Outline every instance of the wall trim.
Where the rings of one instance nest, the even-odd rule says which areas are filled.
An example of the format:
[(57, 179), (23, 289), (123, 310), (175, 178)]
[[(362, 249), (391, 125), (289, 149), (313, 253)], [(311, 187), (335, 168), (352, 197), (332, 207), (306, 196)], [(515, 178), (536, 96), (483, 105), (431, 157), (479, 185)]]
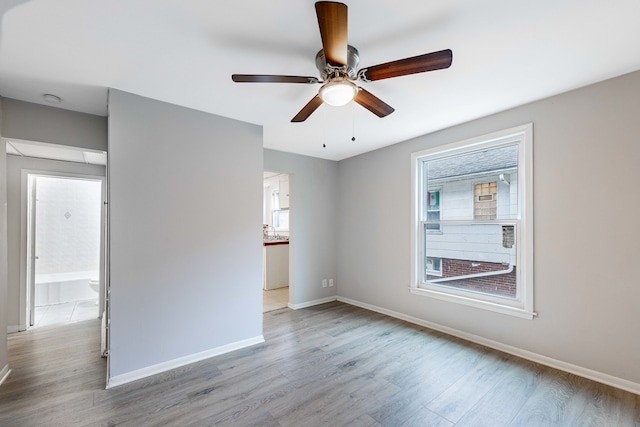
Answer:
[(0, 371), (0, 387), (8, 377), (11, 372), (11, 369), (9, 369), (9, 365), (7, 363)]
[(329, 297), (318, 299), (297, 304), (288, 303), (288, 307), (295, 310), (309, 307), (313, 306), (327, 303), (335, 301), (339, 299), (340, 298), (336, 296), (333, 296)]
[(9, 334), (24, 331), (28, 328), (27, 327), (26, 325), (8, 325), (7, 328), (7, 333)]
[(569, 363), (516, 347), (442, 325), (398, 312), (369, 304), (348, 298), (337, 296), (338, 301), (379, 313), (422, 326), (491, 348), (528, 360), (563, 371), (583, 377), (600, 383), (618, 388), (635, 394), (640, 395), (640, 384), (607, 374)]
[(106, 390), (115, 387), (154, 375), (197, 362), (216, 356), (265, 342), (264, 335), (254, 337), (225, 345), (171, 360), (129, 372), (111, 377), (107, 379)]

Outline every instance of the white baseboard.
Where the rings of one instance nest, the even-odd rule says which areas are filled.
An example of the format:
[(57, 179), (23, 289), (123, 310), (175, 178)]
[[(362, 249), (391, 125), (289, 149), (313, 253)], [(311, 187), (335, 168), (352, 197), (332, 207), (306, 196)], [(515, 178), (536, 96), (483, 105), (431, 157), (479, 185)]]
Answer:
[(11, 372), (10, 368), (9, 370), (9, 366), (7, 363), (0, 371), (0, 387), (8, 377)]
[(320, 299), (309, 301), (302, 303), (298, 304), (294, 304), (288, 303), (288, 307), (295, 310), (309, 307), (326, 303), (335, 301), (339, 298), (336, 296), (331, 296), (333, 297), (328, 297)]
[(608, 385), (640, 395), (640, 384), (607, 374), (562, 361), (495, 341), (473, 334), (462, 331), (401, 313), (347, 298), (338, 296), (336, 300), (352, 305), (422, 326), (479, 344), (547, 366), (570, 373)]
[(26, 325), (11, 325), (7, 326), (7, 333), (14, 333), (24, 331), (28, 328), (27, 327)]
[(108, 389), (151, 376), (158, 374), (183, 366), (210, 358), (219, 355), (261, 343), (265, 341), (263, 336), (261, 335), (256, 337), (236, 342), (201, 352), (178, 358), (140, 369), (111, 377), (107, 381), (106, 389)]

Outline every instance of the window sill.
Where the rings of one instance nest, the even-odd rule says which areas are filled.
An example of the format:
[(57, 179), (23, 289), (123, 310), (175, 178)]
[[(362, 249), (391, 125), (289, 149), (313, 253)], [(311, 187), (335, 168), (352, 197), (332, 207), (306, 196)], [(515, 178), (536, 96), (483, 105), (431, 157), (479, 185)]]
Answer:
[(413, 287), (409, 287), (410, 293), (421, 296), (433, 298), (445, 301), (464, 305), (486, 310), (530, 320), (537, 316), (537, 313), (520, 308), (507, 306), (485, 301), (430, 290)]

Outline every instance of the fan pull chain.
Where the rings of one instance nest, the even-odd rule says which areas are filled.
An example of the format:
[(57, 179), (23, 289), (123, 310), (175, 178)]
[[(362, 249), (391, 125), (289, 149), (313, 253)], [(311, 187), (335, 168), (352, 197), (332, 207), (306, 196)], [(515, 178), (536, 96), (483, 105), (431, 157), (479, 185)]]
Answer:
[(326, 108), (323, 108), (322, 110), (324, 126), (323, 127), (324, 130), (323, 135), (323, 148), (326, 148), (326, 143), (327, 125), (326, 112)]
[(355, 142), (356, 138), (355, 137), (355, 105), (352, 101), (352, 108), (351, 106), (352, 112), (352, 136), (351, 141), (354, 142)]

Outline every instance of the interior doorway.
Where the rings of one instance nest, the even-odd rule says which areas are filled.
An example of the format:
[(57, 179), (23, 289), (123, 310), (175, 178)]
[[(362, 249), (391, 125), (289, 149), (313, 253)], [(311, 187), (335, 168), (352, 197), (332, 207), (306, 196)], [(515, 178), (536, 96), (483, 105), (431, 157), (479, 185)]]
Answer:
[(263, 180), (263, 312), (284, 308), (288, 306), (293, 294), (293, 278), (291, 266), (293, 235), (291, 216), (292, 212), (291, 193), (291, 176), (286, 173), (274, 171), (264, 171)]
[(103, 199), (104, 181), (103, 177), (84, 177), (60, 174), (28, 173), (27, 178), (26, 294), (28, 327), (33, 327), (63, 324), (102, 317), (104, 310), (104, 291), (102, 286), (104, 274), (104, 238)]

